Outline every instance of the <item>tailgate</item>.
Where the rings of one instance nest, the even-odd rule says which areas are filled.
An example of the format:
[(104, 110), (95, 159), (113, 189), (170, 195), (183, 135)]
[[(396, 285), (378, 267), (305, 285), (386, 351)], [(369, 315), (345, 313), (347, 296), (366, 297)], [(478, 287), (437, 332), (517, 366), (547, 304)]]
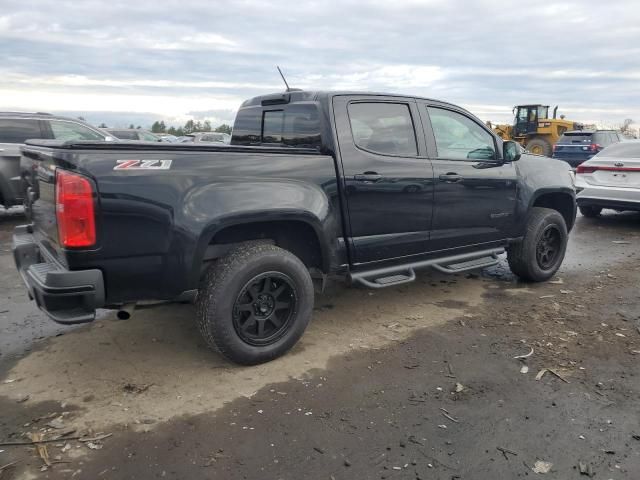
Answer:
[(580, 163), (587, 160), (597, 152), (591, 150), (590, 145), (563, 145), (557, 144), (554, 146), (553, 157), (564, 160), (571, 160)]

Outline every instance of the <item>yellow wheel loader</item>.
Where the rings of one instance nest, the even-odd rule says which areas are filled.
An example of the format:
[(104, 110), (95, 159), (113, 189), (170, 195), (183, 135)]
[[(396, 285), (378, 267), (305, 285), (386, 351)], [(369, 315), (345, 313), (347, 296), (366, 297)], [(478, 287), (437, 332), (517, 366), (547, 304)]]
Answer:
[(530, 152), (536, 154), (551, 156), (553, 146), (566, 130), (576, 130), (584, 128), (582, 124), (564, 119), (564, 115), (556, 119), (557, 105), (553, 111), (553, 118), (549, 118), (549, 106), (537, 105), (520, 105), (513, 108), (515, 120), (513, 125), (502, 124), (498, 125), (489, 125), (503, 140), (515, 140)]

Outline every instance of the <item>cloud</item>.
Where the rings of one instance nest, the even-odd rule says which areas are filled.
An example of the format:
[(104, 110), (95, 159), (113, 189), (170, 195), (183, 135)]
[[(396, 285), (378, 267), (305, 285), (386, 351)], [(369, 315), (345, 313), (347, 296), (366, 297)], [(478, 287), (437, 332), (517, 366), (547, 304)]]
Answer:
[(385, 0), (335, 0), (300, 2), (241, 0), (223, 5), (203, 0), (184, 0), (174, 9), (148, 0), (103, 2), (95, 0), (3, 0), (0, 21), (0, 108), (105, 112), (115, 115), (148, 115), (164, 119), (183, 119), (195, 112), (212, 112), (213, 117), (228, 120), (243, 99), (283, 88), (274, 65), (281, 65), (291, 86), (309, 89), (359, 89), (404, 93), (443, 99), (466, 106), (486, 120), (509, 121), (513, 105), (524, 103), (558, 104), (569, 119), (615, 122), (624, 118), (640, 118), (640, 92), (636, 86), (640, 76), (640, 13), (635, 0), (622, 0), (604, 3), (597, 0), (551, 1), (522, 8), (520, 3), (489, 0), (416, 0), (389, 2)]

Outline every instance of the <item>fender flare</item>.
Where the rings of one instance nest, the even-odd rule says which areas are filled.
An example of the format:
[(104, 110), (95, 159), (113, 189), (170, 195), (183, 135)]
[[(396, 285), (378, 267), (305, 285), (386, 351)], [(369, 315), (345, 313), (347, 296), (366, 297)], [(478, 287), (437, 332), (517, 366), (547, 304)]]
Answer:
[(278, 221), (290, 221), (303, 223), (311, 227), (319, 244), (322, 257), (322, 270), (327, 273), (330, 269), (332, 254), (322, 221), (310, 212), (302, 210), (295, 210), (286, 209), (282, 210), (272, 210), (261, 212), (254, 211), (249, 214), (234, 215), (221, 218), (209, 223), (200, 233), (195, 248), (189, 283), (197, 288), (199, 280), (201, 268), (206, 250), (215, 236), (224, 229), (235, 226)]

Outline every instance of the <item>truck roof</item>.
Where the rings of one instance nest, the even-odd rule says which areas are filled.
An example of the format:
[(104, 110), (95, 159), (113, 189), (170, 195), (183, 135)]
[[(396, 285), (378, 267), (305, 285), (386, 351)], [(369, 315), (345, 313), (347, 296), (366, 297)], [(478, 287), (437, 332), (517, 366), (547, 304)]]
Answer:
[(274, 93), (254, 97), (247, 100), (242, 103), (240, 108), (261, 105), (273, 105), (300, 102), (319, 101), (328, 100), (335, 96), (349, 95), (354, 96), (382, 96), (389, 97), (408, 98), (431, 101), (446, 105), (460, 109), (460, 107), (451, 103), (440, 100), (412, 95), (382, 92), (339, 90), (312, 90), (308, 91), (295, 89), (287, 91)]

